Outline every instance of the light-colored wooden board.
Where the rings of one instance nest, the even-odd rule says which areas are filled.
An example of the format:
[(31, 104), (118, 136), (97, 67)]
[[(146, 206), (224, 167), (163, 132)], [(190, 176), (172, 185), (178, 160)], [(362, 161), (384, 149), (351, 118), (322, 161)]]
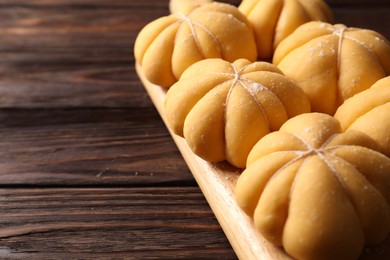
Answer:
[[(240, 259), (286, 260), (291, 258), (280, 248), (274, 246), (265, 240), (254, 227), (252, 220), (240, 209), (235, 200), (234, 195), (234, 186), (241, 171), (231, 166), (227, 163), (220, 163), (216, 164), (207, 162), (197, 156), (192, 152), (183, 138), (176, 135), (167, 127), (170, 133), (203, 193), (233, 248)], [(164, 102), (166, 90), (149, 82), (143, 75), (139, 65), (136, 65), (137, 72), (144, 86), (166, 125), (166, 120), (164, 110)]]

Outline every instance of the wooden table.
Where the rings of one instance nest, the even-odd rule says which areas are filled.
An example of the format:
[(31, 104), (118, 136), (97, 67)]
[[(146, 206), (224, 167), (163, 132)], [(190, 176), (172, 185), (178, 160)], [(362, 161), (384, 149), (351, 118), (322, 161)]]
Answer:
[[(168, 13), (168, 0), (0, 0), (0, 259), (80, 259), (179, 258), (236, 259), (235, 254), (149, 98), (135, 72), (133, 52), (134, 41), (141, 28), (149, 22)], [(386, 0), (327, 0), (334, 11), (336, 21), (347, 25), (375, 29), (390, 39), (390, 2)], [(239, 1), (225, 1), (237, 5)]]

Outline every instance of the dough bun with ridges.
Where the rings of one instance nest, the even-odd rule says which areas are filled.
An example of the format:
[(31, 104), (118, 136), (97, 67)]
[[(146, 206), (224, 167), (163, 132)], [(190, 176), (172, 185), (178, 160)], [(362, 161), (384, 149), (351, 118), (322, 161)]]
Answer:
[(238, 180), (235, 190), (236, 199), (239, 205), (249, 216), (253, 217), (255, 226), (267, 240), (277, 246), (283, 246), (287, 253), (297, 259), (356, 259), (361, 253), (365, 245), (378, 244), (388, 236), (390, 227), (390, 159), (377, 151), (378, 147), (375, 141), (361, 132), (352, 130), (343, 133), (338, 121), (329, 115), (317, 113), (309, 113), (294, 117), (286, 122), (279, 131), (268, 134), (255, 145), (248, 158), (247, 167)]
[(214, 3), (205, 4), (193, 10), (190, 14), (186, 15), (179, 13), (172, 14), (158, 19), (145, 26), (138, 35), (135, 43), (134, 52), (137, 63), (141, 66), (142, 71), (145, 76), (150, 82), (163, 87), (168, 88), (178, 80), (186, 68), (198, 61), (208, 58), (220, 58), (232, 62), (240, 58), (245, 58), (254, 62), (257, 57), (256, 45), (252, 29), (246, 17), (235, 7), (228, 4), (213, 2)]
[(257, 45), (258, 55), (261, 60), (272, 58), (273, 53), (278, 44), (289, 35), (297, 28), (304, 23), (312, 21), (317, 21), (332, 22), (332, 12), (325, 2), (321, 0), (243, 0), (238, 8), (241, 12), (247, 16), (254, 29)]
[(383, 153), (389, 157), (390, 157), (390, 76), (378, 81), (370, 88), (356, 95), (345, 101), (345, 103), (339, 107), (335, 114), (335, 118), (339, 120), (344, 131), (351, 129), (358, 130), (366, 134), (375, 140), (380, 146)]
[(287, 76), (297, 83), (310, 98), (313, 111), (333, 115), (338, 107), (347, 99), (368, 88), (378, 80), (390, 74), (390, 43), (381, 35), (375, 31), (356, 28), (349, 28), (341, 24), (335, 25), (319, 22), (310, 22), (301, 26), (283, 41), (276, 49), (273, 61), (283, 72)]
[(236, 167), (244, 168), (249, 151), (258, 140), (271, 131), (277, 130), (287, 119), (302, 113), (310, 112), (310, 104), (308, 99), (301, 89), (281, 73), (277, 67), (269, 63), (263, 62), (257, 62), (253, 63), (244, 59), (240, 59), (232, 63), (219, 59), (207, 59), (194, 64), (185, 71), (179, 81), (171, 87), (167, 93), (165, 103), (165, 110), (168, 124), (175, 134), (183, 136), (194, 153), (207, 161), (216, 162), (226, 160)]

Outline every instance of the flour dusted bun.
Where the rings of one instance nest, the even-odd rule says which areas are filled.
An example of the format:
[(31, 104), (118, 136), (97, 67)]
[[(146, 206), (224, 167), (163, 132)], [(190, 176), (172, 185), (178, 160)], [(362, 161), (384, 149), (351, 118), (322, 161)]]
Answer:
[(350, 129), (358, 130), (368, 135), (376, 141), (380, 146), (383, 153), (390, 157), (390, 77), (387, 77), (378, 81), (370, 88), (360, 93), (345, 101), (345, 103), (339, 107), (334, 117), (339, 120), (344, 131)]
[(237, 202), (248, 215), (253, 217), (255, 226), (267, 240), (276, 245), (284, 247), (288, 254), (297, 259), (355, 259), (361, 254), (364, 244), (377, 244), (386, 238), (390, 229), (390, 159), (377, 151), (376, 142), (361, 132), (352, 130), (342, 133), (339, 122), (329, 115), (317, 113), (307, 113), (288, 120), (279, 131), (268, 134), (255, 145), (248, 158), (248, 166), (239, 178), (235, 190)]
[(330, 9), (323, 0), (243, 0), (238, 9), (247, 16), (254, 29), (255, 33), (259, 58), (264, 59), (271, 58), (275, 48), (281, 41), (293, 32), (296, 28), (305, 23), (311, 21), (317, 21), (332, 22), (332, 14)]
[(213, 0), (170, 0), (169, 4), (169, 8), (171, 13), (181, 13), (186, 15), (188, 14), (194, 9), (204, 4), (213, 2), (211, 1)]
[(252, 30), (245, 16), (239, 12), (237, 8), (231, 5), (216, 2), (203, 5), (195, 9), (188, 16), (178, 13), (172, 14), (168, 16), (160, 18), (152, 22), (142, 29), (136, 40), (134, 50), (135, 56), (137, 63), (141, 65), (143, 73), (150, 82), (165, 87), (169, 87), (178, 80), (185, 69), (195, 62), (208, 58), (220, 58), (232, 62), (240, 58), (245, 58), (252, 61), (256, 60), (257, 55), (255, 42)]
[(232, 63), (219, 59), (207, 59), (194, 64), (185, 71), (179, 81), (170, 88), (166, 96), (165, 105), (166, 118), (170, 127), (175, 133), (184, 137), (194, 153), (207, 161), (216, 162), (226, 160), (236, 167), (243, 168), (250, 150), (259, 139), (271, 131), (276, 131), (288, 118), (310, 111), (310, 105), (308, 99), (301, 89), (281, 73), (277, 67), (269, 63), (263, 62), (252, 63), (244, 59), (240, 59)]
[(277, 48), (272, 62), (281, 69), (285, 75), (294, 80), (310, 98), (313, 111), (333, 115), (338, 107), (347, 99), (368, 88), (376, 81), (390, 74), (390, 43), (379, 33), (369, 30), (354, 28), (348, 28), (343, 25), (334, 25), (318, 22), (311, 22), (301, 26), (283, 41)]

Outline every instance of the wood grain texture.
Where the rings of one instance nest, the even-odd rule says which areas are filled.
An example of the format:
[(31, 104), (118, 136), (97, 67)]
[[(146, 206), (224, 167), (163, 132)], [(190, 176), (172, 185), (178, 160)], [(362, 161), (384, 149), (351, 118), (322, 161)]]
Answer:
[(0, 189), (0, 259), (7, 259), (145, 259), (149, 258), (174, 259), (179, 258), (236, 259), (235, 255), (198, 188), (126, 188), (104, 189)]
[(195, 185), (192, 176), (156, 112), (153, 108), (139, 109), (135, 108), (131, 110), (108, 110), (102, 109), (80, 110), (0, 110), (0, 176), (0, 186), (15, 185), (54, 185), (58, 186), (101, 185)]
[(148, 22), (167, 13), (167, 10), (159, 8), (141, 8), (135, 12), (131, 9), (89, 8), (65, 8), (57, 7), (48, 9), (19, 7), (0, 8), (0, 70), (0, 107), (34, 108), (51, 107), (140, 107), (151, 106), (150, 102), (135, 76), (134, 69), (134, 60), (132, 51), (135, 37), (141, 28)]

